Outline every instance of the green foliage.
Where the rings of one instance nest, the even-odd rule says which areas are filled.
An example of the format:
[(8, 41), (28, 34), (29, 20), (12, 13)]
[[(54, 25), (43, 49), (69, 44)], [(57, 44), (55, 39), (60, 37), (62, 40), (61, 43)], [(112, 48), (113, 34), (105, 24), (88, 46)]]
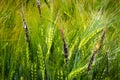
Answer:
[[(0, 3), (0, 80), (119, 80), (120, 78), (120, 53), (120, 27), (119, 29), (120, 23), (120, 0), (1, 0)], [(30, 45), (29, 45), (25, 38), (26, 38), (22, 16), (22, 11), (24, 11), (24, 18), (27, 25), (29, 41)], [(63, 37), (66, 44), (66, 47), (68, 51), (68, 60), (66, 63), (65, 50), (65, 46), (63, 42)], [(103, 33), (103, 29), (105, 29), (105, 36), (103, 39), (103, 43), (100, 43), (102, 34)], [(98, 50), (95, 56), (92, 57), (95, 59), (91, 60), (92, 54), (97, 48)], [(90, 67), (88, 64), (93, 61)], [(92, 68), (87, 72), (88, 67)], [(38, 7), (40, 3), (40, 8)], [(41, 13), (38, 11), (41, 10)], [(64, 38), (63, 36), (64, 33)]]

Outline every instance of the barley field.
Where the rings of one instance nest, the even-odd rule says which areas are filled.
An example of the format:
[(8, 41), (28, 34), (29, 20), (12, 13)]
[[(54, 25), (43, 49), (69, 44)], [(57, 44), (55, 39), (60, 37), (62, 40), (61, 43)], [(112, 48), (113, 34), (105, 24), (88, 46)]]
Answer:
[(0, 0), (0, 80), (120, 80), (120, 0)]

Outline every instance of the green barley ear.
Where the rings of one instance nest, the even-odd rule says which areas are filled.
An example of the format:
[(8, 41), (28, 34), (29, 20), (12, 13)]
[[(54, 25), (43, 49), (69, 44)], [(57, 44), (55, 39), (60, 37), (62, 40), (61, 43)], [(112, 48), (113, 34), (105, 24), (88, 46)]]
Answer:
[(95, 30), (87, 36), (83, 38), (79, 45), (78, 49), (79, 49), (89, 41), (92, 37), (103, 29), (104, 28), (97, 28), (99, 29)]
[(31, 79), (33, 80), (37, 80), (37, 64), (36, 63), (32, 63), (31, 66)]
[(61, 69), (59, 70), (58, 71), (57, 76), (57, 80), (63, 80), (63, 70)]
[(79, 37), (76, 37), (76, 38), (73, 44), (72, 45), (72, 46), (69, 51), (69, 54), (68, 59), (70, 60), (72, 56), (76, 46), (77, 45), (79, 41)]
[(54, 30), (55, 30), (53, 25), (49, 26), (47, 29), (47, 33), (46, 42), (48, 49), (47, 54), (46, 52), (45, 62), (49, 59), (50, 51), (52, 44), (54, 36)]
[(87, 65), (84, 66), (73, 71), (69, 73), (68, 78), (68, 80), (70, 80), (76, 77), (76, 76), (81, 74), (85, 72), (87, 68)]
[(37, 53), (38, 57), (38, 61), (40, 62), (39, 68), (40, 66), (40, 70), (42, 74), (42, 80), (46, 79), (45, 78), (45, 63), (43, 53), (40, 45), (38, 45), (38, 49)]
[(33, 72), (34, 70), (34, 80), (37, 80), (37, 63), (34, 63)]

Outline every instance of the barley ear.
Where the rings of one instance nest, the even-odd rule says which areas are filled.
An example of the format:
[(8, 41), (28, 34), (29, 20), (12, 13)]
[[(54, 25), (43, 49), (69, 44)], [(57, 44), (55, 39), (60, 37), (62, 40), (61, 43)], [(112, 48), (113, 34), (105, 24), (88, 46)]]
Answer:
[(42, 78), (42, 80), (46, 79), (45, 78), (45, 62), (42, 50), (41, 45), (38, 45), (38, 49), (37, 53), (38, 57), (38, 60), (40, 63), (39, 67), (41, 72)]
[(22, 4), (22, 19), (24, 27), (25, 32), (25, 36), (28, 47), (30, 47), (30, 43), (29, 34), (28, 27), (24, 17), (24, 13), (23, 6)]
[(36, 2), (38, 9), (38, 10), (41, 18), (42, 11), (41, 13), (41, 8), (40, 1), (38, 0), (36, 0)]
[(102, 31), (102, 35), (100, 39), (99, 43), (97, 43), (95, 48), (93, 52), (90, 60), (88, 64), (87, 70), (87, 74), (91, 68), (91, 66), (93, 63), (95, 57), (97, 53), (98, 53), (102, 46), (105, 36), (105, 31), (106, 33), (105, 26)]
[(60, 29), (61, 34), (62, 38), (63, 45), (64, 51), (63, 49), (64, 52), (64, 56), (67, 64), (68, 60), (68, 50), (66, 42), (64, 37), (64, 33), (62, 29)]
[(84, 66), (73, 71), (69, 73), (68, 78), (68, 80), (70, 80), (79, 75), (83, 73), (84, 73), (87, 68), (87, 65)]

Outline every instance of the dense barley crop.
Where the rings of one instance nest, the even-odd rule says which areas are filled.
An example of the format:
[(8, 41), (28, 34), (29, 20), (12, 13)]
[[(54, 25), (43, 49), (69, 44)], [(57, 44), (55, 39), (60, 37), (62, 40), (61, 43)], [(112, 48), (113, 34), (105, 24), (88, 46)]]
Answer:
[(120, 80), (120, 35), (120, 0), (1, 0), (0, 3), (0, 80)]

